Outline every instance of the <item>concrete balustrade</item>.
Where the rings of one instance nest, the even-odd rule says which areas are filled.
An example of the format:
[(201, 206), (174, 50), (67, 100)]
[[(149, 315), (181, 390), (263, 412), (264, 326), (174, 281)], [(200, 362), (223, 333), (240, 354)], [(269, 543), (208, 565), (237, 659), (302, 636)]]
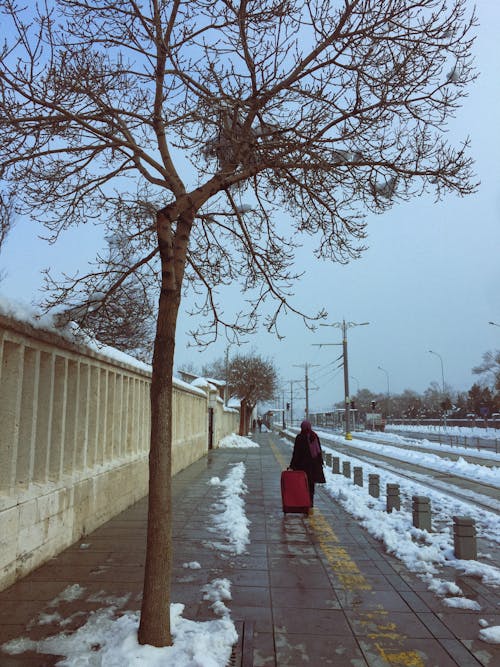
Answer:
[[(0, 314), (0, 589), (4, 588), (147, 494), (148, 486), (148, 458), (150, 435), (150, 372), (148, 367), (119, 353), (91, 348), (58, 334)], [(173, 395), (173, 474), (205, 455), (208, 449), (208, 392), (175, 380)], [(239, 412), (225, 409), (219, 398), (214, 407), (214, 447), (225, 435), (238, 430)]]

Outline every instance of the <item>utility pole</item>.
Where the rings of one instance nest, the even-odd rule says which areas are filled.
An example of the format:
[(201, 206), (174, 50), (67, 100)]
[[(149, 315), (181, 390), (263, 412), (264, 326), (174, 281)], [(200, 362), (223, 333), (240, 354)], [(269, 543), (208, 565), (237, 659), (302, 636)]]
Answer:
[(301, 365), (293, 365), (296, 367), (305, 368), (305, 398), (306, 402), (305, 413), (305, 419), (308, 420), (309, 418), (309, 385), (308, 370), (310, 367), (319, 366), (318, 364), (310, 364), (306, 363)]
[(282, 417), (282, 425), (284, 430), (286, 429), (285, 412), (286, 405), (285, 404), (285, 391), (283, 388), (282, 393), (282, 404), (283, 408)]
[(322, 324), (322, 326), (329, 326), (341, 328), (342, 332), (343, 363), (344, 377), (345, 409), (345, 440), (352, 440), (352, 436), (350, 430), (350, 407), (349, 384), (348, 361), (347, 329), (356, 326), (364, 326), (369, 324), (369, 322), (356, 323), (354, 322), (347, 322), (344, 320), (341, 322), (337, 322), (329, 324)]

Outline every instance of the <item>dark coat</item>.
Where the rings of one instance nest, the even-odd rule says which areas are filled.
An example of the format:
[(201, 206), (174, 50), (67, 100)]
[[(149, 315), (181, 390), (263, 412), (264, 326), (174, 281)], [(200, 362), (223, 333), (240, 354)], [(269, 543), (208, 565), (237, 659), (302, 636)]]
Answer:
[(296, 436), (292, 458), (289, 466), (294, 470), (301, 470), (305, 471), (310, 482), (317, 483), (326, 483), (323, 471), (323, 463), (322, 452), (314, 459), (310, 452), (309, 443), (306, 435), (301, 432)]

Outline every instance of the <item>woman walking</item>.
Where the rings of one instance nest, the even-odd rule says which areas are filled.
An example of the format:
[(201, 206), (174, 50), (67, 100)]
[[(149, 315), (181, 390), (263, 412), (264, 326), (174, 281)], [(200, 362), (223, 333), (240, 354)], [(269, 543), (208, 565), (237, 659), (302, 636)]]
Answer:
[(313, 508), (314, 501), (315, 483), (325, 483), (325, 479), (323, 471), (323, 460), (321, 447), (319, 439), (317, 435), (312, 429), (311, 423), (306, 420), (301, 423), (301, 432), (296, 436), (294, 446), (292, 458), (289, 467), (293, 470), (303, 470), (307, 474), (311, 504)]

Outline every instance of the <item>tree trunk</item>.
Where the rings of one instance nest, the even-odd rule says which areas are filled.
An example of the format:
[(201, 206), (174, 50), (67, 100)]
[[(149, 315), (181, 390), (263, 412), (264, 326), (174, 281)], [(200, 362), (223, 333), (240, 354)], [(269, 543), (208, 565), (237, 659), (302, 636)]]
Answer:
[(172, 644), (170, 629), (170, 586), (172, 563), (171, 527), (172, 521), (171, 486), (172, 416), (172, 384), (175, 337), (178, 302), (162, 289), (160, 297), (157, 330), (154, 347), (151, 389), (151, 434), (149, 460), (149, 483), (147, 545), (142, 606), (138, 639), (140, 644), (148, 644), (159, 647)]
[(171, 537), (172, 517), (171, 486), (173, 395), (173, 368), (176, 326), (190, 230), (195, 214), (190, 210), (180, 215), (176, 221), (176, 234), (172, 233), (173, 223), (165, 212), (160, 212), (157, 219), (157, 228), (162, 270), (162, 284), (159, 301), (156, 334), (154, 346), (151, 387), (151, 432), (149, 462), (149, 487), (147, 541), (142, 607), (138, 638), (139, 643), (160, 647), (172, 645), (170, 627), (170, 588), (172, 564), (172, 541)]
[(245, 426), (246, 428), (246, 402), (244, 398), (240, 403), (240, 418), (239, 431), (239, 435), (242, 436), (246, 435)]

